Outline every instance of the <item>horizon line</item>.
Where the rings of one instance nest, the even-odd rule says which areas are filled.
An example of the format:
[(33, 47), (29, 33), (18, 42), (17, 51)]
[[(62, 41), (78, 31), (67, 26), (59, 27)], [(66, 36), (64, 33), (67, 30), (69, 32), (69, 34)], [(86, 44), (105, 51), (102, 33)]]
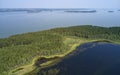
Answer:
[(120, 8), (88, 8), (84, 7), (86, 8), (0, 8), (1, 9), (120, 9)]

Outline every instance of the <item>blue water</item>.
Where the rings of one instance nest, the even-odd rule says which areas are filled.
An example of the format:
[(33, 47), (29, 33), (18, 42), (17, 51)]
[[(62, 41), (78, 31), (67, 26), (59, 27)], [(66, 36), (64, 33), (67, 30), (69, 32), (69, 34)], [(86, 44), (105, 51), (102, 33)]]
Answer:
[[(120, 11), (117, 10), (119, 9), (94, 9), (98, 12), (94, 13), (73, 13), (63, 12), (66, 10), (55, 10), (39, 12), (37, 13), (38, 12), (33, 13), (21, 12), (20, 11), (14, 12), (0, 12), (0, 38), (7, 37), (11, 36), (10, 35), (23, 33), (28, 32), (38, 31), (43, 30), (59, 27), (66, 27), (76, 25), (92, 25), (108, 27), (113, 26), (120, 26)], [(113, 12), (107, 12), (110, 10), (115, 11)]]
[[(38, 75), (43, 75), (42, 72), (46, 72), (46, 73), (50, 70), (55, 69), (59, 70), (58, 74), (55, 75), (120, 75), (120, 45), (118, 45), (107, 43), (87, 43), (89, 44), (85, 44), (80, 46), (72, 53), (67, 56), (59, 63), (53, 66), (43, 69), (39, 71)], [(47, 75), (52, 75), (48, 73)]]

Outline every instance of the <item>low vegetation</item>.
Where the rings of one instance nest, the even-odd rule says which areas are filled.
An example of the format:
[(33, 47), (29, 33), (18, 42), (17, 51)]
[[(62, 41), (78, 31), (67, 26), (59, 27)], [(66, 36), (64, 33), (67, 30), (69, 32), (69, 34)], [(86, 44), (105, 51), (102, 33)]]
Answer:
[[(111, 41), (115, 43), (120, 43), (120, 27), (112, 27), (108, 28), (93, 26), (87, 25), (85, 26), (76, 26), (65, 28), (57, 28), (49, 30), (47, 30), (39, 32), (34, 32), (22, 34), (14, 35), (8, 38), (0, 39), (0, 75), (5, 75), (20, 74), (19, 71), (23, 70), (23, 72), (31, 71), (32, 70), (35, 68), (34, 64), (37, 59), (41, 57), (45, 57), (50, 58), (55, 56), (59, 56), (62, 57), (70, 52), (76, 48), (76, 46), (77, 46), (83, 43), (92, 41), (97, 40)], [(59, 71), (55, 70), (57, 74), (57, 72)], [(50, 73), (52, 73), (51, 70)], [(26, 70), (27, 68), (27, 71)], [(19, 73), (16, 73), (17, 72)]]

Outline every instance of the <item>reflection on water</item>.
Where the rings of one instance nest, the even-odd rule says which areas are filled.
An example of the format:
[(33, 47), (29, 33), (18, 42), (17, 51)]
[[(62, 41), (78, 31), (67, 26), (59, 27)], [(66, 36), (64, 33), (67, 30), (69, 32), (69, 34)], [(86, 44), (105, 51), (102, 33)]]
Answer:
[[(120, 75), (120, 70), (119, 72), (120, 68), (120, 45), (116, 45), (107, 43), (89, 43), (78, 47), (75, 52), (72, 53), (74, 54), (71, 54), (66, 57), (59, 63), (58, 64), (48, 68), (44, 69), (39, 72), (39, 75), (44, 75), (43, 72), (45, 73), (45, 71), (47, 75), (50, 75), (53, 69), (53, 73), (55, 68), (58, 72), (59, 71), (56, 75)], [(48, 72), (51, 71), (50, 73)]]
[[(8, 12), (0, 12), (0, 37), (7, 37), (13, 34), (23, 33), (26, 32), (30, 32), (42, 30), (58, 27), (64, 27), (76, 25), (89, 25), (104, 26), (108, 26), (106, 27), (113, 26), (119, 26), (120, 24), (120, 11), (119, 13), (118, 9), (78, 9), (47, 9), (49, 10), (42, 9), (38, 10), (32, 9), (30, 10), (26, 9), (21, 9), (21, 11), (17, 9), (14, 12), (9, 12), (12, 11), (14, 10), (7, 10)], [(92, 12), (97, 11), (96, 13), (69, 13), (64, 11), (94, 11)], [(109, 10), (111, 11), (115, 11), (112, 13), (108, 12)]]

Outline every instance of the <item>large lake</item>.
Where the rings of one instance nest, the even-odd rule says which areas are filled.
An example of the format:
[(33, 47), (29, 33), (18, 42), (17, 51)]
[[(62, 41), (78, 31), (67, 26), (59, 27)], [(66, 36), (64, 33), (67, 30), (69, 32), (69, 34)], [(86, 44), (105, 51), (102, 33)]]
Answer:
[[(113, 26), (120, 26), (120, 10), (118, 9), (58, 9), (54, 10), (52, 9), (41, 11), (44, 9), (40, 9), (39, 8), (39, 12), (35, 10), (38, 10), (38, 9), (34, 9), (34, 11), (25, 12), (24, 10), (20, 11), (15, 11), (9, 10), (9, 11), (4, 9), (0, 9), (1, 13), (0, 11), (0, 38), (7, 37), (14, 34), (29, 32), (38, 31), (53, 28), (60, 27), (64, 27), (76, 25), (92, 25), (108, 27)], [(64, 11), (69, 11), (67, 10), (71, 11), (92, 10), (96, 10), (96, 12), (66, 12)]]
[[(43, 69), (37, 74), (39, 75), (52, 75), (50, 74), (55, 75), (120, 75), (120, 45), (113, 44), (109, 43), (88, 43), (80, 46), (73, 52), (67, 56), (59, 63), (55, 65), (48, 68)], [(54, 74), (56, 71), (57, 70), (60, 72), (56, 72), (59, 74)], [(46, 71), (46, 74), (45, 73)]]

